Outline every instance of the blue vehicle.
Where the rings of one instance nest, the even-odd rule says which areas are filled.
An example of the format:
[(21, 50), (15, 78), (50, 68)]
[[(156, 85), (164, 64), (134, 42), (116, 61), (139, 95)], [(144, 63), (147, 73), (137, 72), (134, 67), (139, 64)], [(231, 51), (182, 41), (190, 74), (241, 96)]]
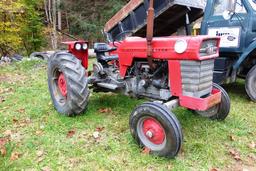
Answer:
[(214, 81), (219, 84), (236, 82), (237, 78), (245, 79), (245, 88), (247, 93), (251, 100), (256, 101), (256, 0), (208, 0), (207, 3), (204, 16), (201, 27), (201, 34), (205, 34), (215, 36), (221, 36), (220, 51), (220, 58), (217, 59), (215, 63)]

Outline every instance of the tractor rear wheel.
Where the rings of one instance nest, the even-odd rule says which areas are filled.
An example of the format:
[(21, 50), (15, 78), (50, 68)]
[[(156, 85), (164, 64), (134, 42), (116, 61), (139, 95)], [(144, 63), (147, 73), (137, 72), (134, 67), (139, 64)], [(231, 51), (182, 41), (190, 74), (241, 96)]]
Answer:
[(246, 79), (245, 88), (248, 95), (252, 101), (256, 102), (256, 64), (249, 72), (247, 75)]
[(195, 111), (201, 116), (209, 118), (213, 120), (225, 120), (225, 119), (228, 115), (230, 111), (230, 99), (228, 94), (222, 87), (217, 84), (214, 83), (213, 86), (216, 89), (220, 90), (222, 94), (221, 97), (221, 101), (220, 103), (205, 111)]
[(86, 110), (88, 103), (89, 92), (88, 85), (85, 68), (81, 65), (81, 61), (76, 58), (76, 57), (69, 53), (63, 52), (58, 52), (53, 55), (50, 59), (48, 65), (48, 83), (49, 89), (54, 106), (58, 112), (64, 115), (69, 116), (74, 116), (82, 113)]
[(150, 103), (145, 103), (137, 107), (132, 113), (130, 117), (130, 127), (131, 133), (134, 138), (141, 147), (150, 149), (150, 153), (160, 156), (165, 157), (170, 157), (172, 158), (176, 156), (180, 150), (182, 143), (183, 139), (182, 130), (180, 124), (175, 115), (168, 110), (164, 105), (156, 103), (148, 102)]

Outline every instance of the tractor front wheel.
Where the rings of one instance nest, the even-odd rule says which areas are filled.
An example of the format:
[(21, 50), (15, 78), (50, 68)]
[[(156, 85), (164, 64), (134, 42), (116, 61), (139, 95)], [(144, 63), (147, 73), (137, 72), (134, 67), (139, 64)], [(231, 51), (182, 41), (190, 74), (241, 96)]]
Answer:
[(256, 102), (256, 64), (249, 72), (247, 75), (246, 80), (245, 88), (248, 95), (252, 101)]
[(131, 133), (134, 138), (140, 146), (144, 148), (148, 148), (151, 153), (159, 156), (166, 157), (170, 157), (172, 158), (176, 156), (180, 150), (182, 144), (183, 138), (182, 132), (180, 124), (175, 115), (170, 112), (166, 107), (160, 104), (156, 103), (148, 102), (150, 103), (145, 103), (137, 107), (132, 113), (130, 117), (130, 127)]
[(219, 85), (214, 83), (213, 86), (216, 89), (220, 90), (222, 94), (221, 97), (221, 101), (220, 103), (205, 111), (195, 111), (201, 116), (209, 118), (213, 120), (225, 120), (225, 119), (228, 115), (230, 111), (230, 100), (229, 96), (225, 90), (220, 86)]
[(88, 102), (89, 93), (87, 77), (85, 68), (81, 65), (81, 61), (76, 58), (72, 54), (64, 52), (58, 52), (53, 55), (50, 59), (48, 65), (48, 83), (49, 89), (54, 106), (58, 112), (64, 115), (70, 116), (74, 116), (82, 113), (86, 110)]

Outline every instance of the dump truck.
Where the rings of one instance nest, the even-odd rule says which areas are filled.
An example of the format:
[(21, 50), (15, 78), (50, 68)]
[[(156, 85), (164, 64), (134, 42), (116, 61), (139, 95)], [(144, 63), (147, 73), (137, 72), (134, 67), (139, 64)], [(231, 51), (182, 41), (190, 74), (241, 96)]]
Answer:
[[(154, 36), (168, 36), (176, 32), (181, 28), (185, 28), (187, 35), (191, 34), (191, 24), (199, 18), (203, 17), (200, 34), (203, 35), (217, 36), (221, 37), (220, 48), (220, 58), (215, 59), (214, 78), (214, 82), (220, 84), (235, 83), (239, 77), (245, 80), (245, 90), (252, 101), (256, 101), (256, 18), (256, 0), (193, 0), (189, 1), (185, 0), (159, 0), (154, 3), (156, 9), (155, 16), (155, 23)], [(148, 0), (131, 0), (127, 5), (116, 14), (113, 18), (109, 20), (105, 26), (104, 31), (109, 41), (120, 40), (127, 36), (136, 36), (145, 37), (146, 23), (145, 17), (148, 4)]]
[[(206, 4), (204, 0), (158, 0), (154, 2), (155, 16), (155, 20), (154, 36), (158, 37), (163, 36), (169, 36), (177, 31), (181, 26), (187, 26), (186, 28), (187, 34), (190, 34), (189, 24), (194, 21), (203, 16), (203, 10)], [(104, 32), (108, 40), (112, 41), (116, 39), (119, 40), (129, 35), (143, 37), (145, 37), (146, 33), (147, 23), (147, 12), (149, 1), (147, 0), (132, 0), (126, 5), (109, 20), (106, 24), (104, 28)]]

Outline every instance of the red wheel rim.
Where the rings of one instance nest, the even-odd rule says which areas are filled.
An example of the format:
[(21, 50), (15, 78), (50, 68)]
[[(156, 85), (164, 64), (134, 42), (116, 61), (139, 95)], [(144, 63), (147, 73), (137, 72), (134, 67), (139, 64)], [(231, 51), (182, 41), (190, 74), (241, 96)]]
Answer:
[(62, 96), (66, 97), (67, 95), (67, 87), (65, 78), (63, 73), (62, 72), (59, 76), (58, 81), (58, 86), (60, 91), (62, 95)]
[(157, 145), (159, 145), (163, 143), (165, 139), (165, 132), (160, 123), (156, 120), (152, 118), (148, 118), (143, 121), (143, 131), (144, 135), (148, 138), (149, 141)]

